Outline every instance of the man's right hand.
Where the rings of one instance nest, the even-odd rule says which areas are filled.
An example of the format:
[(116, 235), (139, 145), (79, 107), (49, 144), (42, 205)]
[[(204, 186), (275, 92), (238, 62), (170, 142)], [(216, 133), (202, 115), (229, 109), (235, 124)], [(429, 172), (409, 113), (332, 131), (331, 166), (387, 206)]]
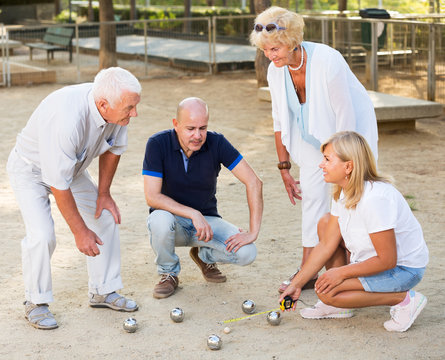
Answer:
[(78, 234), (74, 234), (76, 245), (80, 252), (88, 256), (94, 257), (100, 254), (100, 250), (96, 244), (103, 245), (103, 243), (99, 237), (95, 233), (89, 229), (86, 230)]
[(70, 228), (75, 238), (75, 241), (79, 251), (88, 256), (95, 256), (100, 254), (97, 244), (102, 245), (104, 244), (97, 235), (87, 227), (80, 214), (71, 191), (71, 189), (61, 190), (51, 187), (51, 190), (55, 198), (58, 207)]
[(191, 219), (194, 226), (197, 232), (196, 233), (198, 240), (206, 242), (210, 241), (213, 237), (213, 233), (212, 229), (204, 217), (199, 211), (195, 211), (195, 213)]

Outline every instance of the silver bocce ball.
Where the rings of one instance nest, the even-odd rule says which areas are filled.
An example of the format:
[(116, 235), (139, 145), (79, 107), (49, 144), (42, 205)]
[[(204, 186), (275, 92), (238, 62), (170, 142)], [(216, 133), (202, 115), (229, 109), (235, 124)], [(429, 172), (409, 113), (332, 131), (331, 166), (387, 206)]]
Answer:
[(130, 317), (124, 321), (123, 326), (124, 330), (130, 333), (134, 333), (137, 330), (138, 326), (137, 322), (135, 318)]
[(279, 325), (281, 321), (281, 317), (279, 312), (273, 311), (272, 311), (267, 314), (267, 321), (270, 325), (277, 326)]
[(207, 346), (212, 350), (218, 350), (220, 349), (222, 345), (222, 341), (220, 337), (217, 335), (213, 334), (209, 336), (207, 340)]
[(170, 317), (174, 322), (178, 323), (183, 321), (185, 315), (184, 311), (180, 308), (175, 308), (170, 311)]
[(252, 314), (255, 312), (256, 306), (253, 300), (245, 300), (242, 304), (242, 311), (247, 314)]

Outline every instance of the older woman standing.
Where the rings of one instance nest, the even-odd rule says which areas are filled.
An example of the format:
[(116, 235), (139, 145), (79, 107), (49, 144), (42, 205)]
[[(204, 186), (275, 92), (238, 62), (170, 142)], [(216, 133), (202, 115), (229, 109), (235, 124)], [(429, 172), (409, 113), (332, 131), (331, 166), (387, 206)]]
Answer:
[[(337, 133), (321, 146), (324, 158), (320, 165), (326, 182), (334, 184), (334, 193), (331, 211), (319, 223), (318, 228), (320, 243), (315, 247), (307, 261), (281, 296), (282, 300), (286, 295), (296, 300), (300, 296), (302, 285), (324, 266), (328, 270), (316, 281), (315, 290), (320, 300), (314, 307), (300, 310), (301, 317), (309, 319), (346, 318), (353, 315), (352, 308), (385, 305), (391, 305), (391, 319), (384, 323), (385, 330), (403, 332), (410, 327), (427, 303), (426, 297), (413, 289), (422, 279), (429, 256), (421, 227), (403, 196), (394, 186), (390, 184), (389, 179), (378, 174), (372, 153), (365, 139), (355, 132), (346, 131)], [(350, 264), (346, 262), (345, 247), (351, 253)]]
[[(317, 224), (320, 218), (329, 211), (330, 200), (329, 187), (323, 180), (322, 172), (318, 166), (321, 161), (320, 145), (335, 132), (343, 130), (355, 130), (366, 138), (376, 158), (378, 136), (376, 120), (373, 105), (365, 89), (351, 71), (341, 54), (331, 47), (321, 44), (303, 41), (303, 32), (304, 22), (302, 16), (279, 7), (271, 7), (256, 17), (254, 29), (250, 36), (251, 43), (264, 51), (265, 56), (271, 60), (267, 75), (271, 95), (276, 149), (279, 161), (278, 165), (285, 188), (292, 204), (296, 204), (295, 199), (302, 200), (302, 235), (303, 253), (301, 265), (303, 265), (312, 250), (318, 243)], [(298, 182), (290, 173), (291, 159), (300, 167), (300, 177)], [(283, 292), (295, 274), (281, 284), (279, 291)], [(316, 278), (309, 281), (303, 288), (310, 288), (314, 286)]]

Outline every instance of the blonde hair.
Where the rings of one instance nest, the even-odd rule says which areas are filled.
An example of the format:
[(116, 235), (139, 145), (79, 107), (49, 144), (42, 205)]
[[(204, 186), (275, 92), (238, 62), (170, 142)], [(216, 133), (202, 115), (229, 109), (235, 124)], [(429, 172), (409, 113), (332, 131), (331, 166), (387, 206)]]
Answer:
[(366, 181), (374, 182), (379, 181), (389, 183), (393, 182), (391, 177), (379, 175), (377, 172), (376, 164), (374, 156), (367, 142), (364, 137), (357, 133), (352, 131), (344, 131), (333, 134), (327, 141), (320, 146), (323, 153), (328, 144), (331, 144), (334, 151), (342, 162), (352, 161), (352, 170), (349, 176), (348, 184), (343, 189), (338, 185), (333, 185), (333, 197), (336, 201), (339, 199), (342, 189), (346, 200), (345, 208), (355, 208), (363, 195), (365, 182)]
[(300, 45), (303, 40), (303, 35), (304, 21), (302, 16), (296, 13), (283, 8), (274, 6), (267, 9), (258, 15), (255, 20), (255, 24), (261, 24), (265, 26), (270, 23), (275, 23), (281, 27), (285, 28), (285, 30), (275, 30), (268, 32), (264, 29), (260, 32), (253, 30), (250, 35), (250, 40), (251, 44), (261, 49), (268, 43), (279, 43), (287, 46), (291, 49), (293, 49)]

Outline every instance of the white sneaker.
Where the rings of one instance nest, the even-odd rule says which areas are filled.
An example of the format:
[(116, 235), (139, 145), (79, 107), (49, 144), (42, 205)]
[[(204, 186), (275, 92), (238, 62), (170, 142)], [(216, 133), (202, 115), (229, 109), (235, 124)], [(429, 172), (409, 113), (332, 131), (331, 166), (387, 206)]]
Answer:
[(388, 331), (394, 331), (403, 332), (410, 328), (410, 327), (423, 309), (427, 303), (427, 298), (423, 295), (421, 293), (410, 290), (409, 293), (410, 299), (410, 303), (404, 306), (396, 305), (391, 307), (390, 312), (391, 316), (391, 320), (386, 321), (384, 324), (385, 329)]
[(352, 309), (340, 308), (335, 307), (324, 304), (320, 299), (313, 307), (300, 310), (300, 313), (303, 318), (310, 319), (314, 319), (337, 318), (351, 318), (354, 314)]

